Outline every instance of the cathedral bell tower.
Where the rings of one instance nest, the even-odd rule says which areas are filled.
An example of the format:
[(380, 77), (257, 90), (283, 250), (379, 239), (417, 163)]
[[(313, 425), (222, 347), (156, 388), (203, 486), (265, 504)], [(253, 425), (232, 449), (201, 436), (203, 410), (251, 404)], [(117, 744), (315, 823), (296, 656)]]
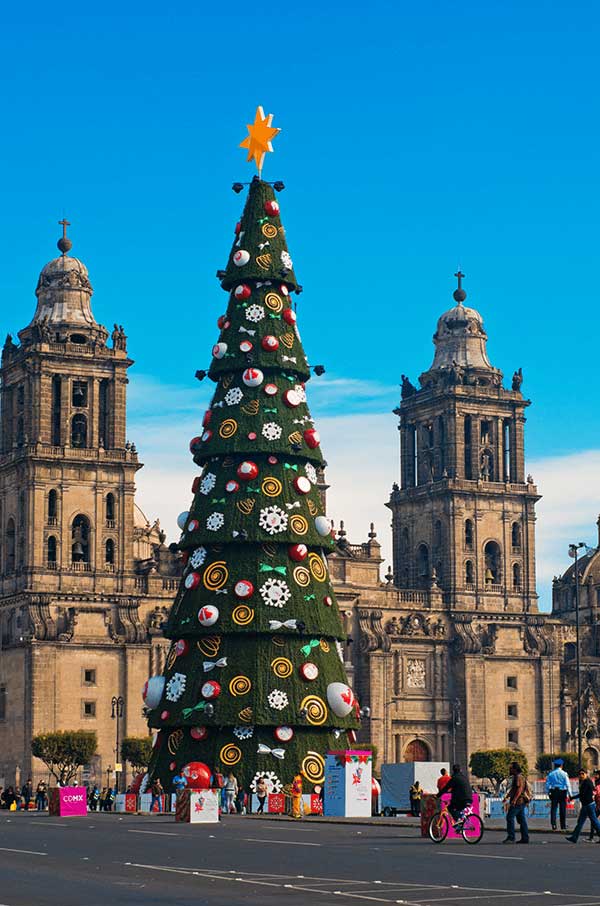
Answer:
[(529, 403), (521, 394), (522, 374), (520, 368), (513, 376), (511, 389), (504, 388), (502, 372), (491, 365), (486, 350), (487, 337), (480, 313), (464, 305), (466, 293), (462, 286), (463, 274), (459, 271), (454, 307), (440, 316), (434, 336), (435, 354), (432, 366), (419, 377), (419, 390), (403, 375), (401, 404), (397, 410), (401, 440), (401, 484), (394, 486), (388, 506), (392, 511), (394, 580), (397, 588), (438, 588), (449, 608), (519, 612), (537, 612), (535, 580), (535, 504), (539, 497), (530, 477), (524, 478), (524, 412)]

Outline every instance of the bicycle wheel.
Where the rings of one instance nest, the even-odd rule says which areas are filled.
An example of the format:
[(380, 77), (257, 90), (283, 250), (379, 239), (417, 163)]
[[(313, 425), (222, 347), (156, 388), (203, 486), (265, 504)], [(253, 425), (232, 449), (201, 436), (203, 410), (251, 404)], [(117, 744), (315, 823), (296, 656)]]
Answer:
[(470, 844), (477, 844), (481, 839), (484, 832), (484, 826), (480, 816), (471, 814), (466, 818), (461, 832), (463, 839)]
[(447, 815), (443, 814), (437, 814), (431, 817), (428, 829), (428, 833), (431, 840), (436, 843), (442, 843), (445, 839), (449, 830), (449, 821)]

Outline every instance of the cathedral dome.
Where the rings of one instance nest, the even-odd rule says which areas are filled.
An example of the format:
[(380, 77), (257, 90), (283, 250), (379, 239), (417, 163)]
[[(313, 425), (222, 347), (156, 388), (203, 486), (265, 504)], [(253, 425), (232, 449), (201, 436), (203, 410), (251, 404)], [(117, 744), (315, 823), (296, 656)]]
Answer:
[(483, 320), (478, 311), (463, 304), (466, 294), (461, 285), (462, 274), (459, 270), (459, 288), (454, 292), (455, 306), (442, 314), (438, 321), (433, 340), (436, 349), (434, 359), (430, 369), (456, 368), (494, 370), (488, 358), (486, 347), (487, 336), (484, 329)]

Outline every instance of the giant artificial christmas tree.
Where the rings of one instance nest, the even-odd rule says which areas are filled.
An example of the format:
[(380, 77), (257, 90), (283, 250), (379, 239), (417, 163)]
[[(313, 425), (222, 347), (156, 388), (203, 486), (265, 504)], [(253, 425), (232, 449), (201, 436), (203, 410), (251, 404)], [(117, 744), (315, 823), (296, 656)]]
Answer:
[[(309, 783), (322, 783), (327, 750), (347, 748), (358, 722), (358, 705), (348, 685), (343, 664), (344, 635), (325, 557), (333, 546), (330, 524), (323, 512), (317, 477), (323, 462), (318, 436), (306, 402), (305, 385), (311, 374), (298, 331), (291, 296), (298, 288), (273, 187), (259, 177), (253, 178), (226, 269), (217, 275), (229, 296), (227, 311), (216, 321), (220, 331), (209, 372), (217, 388), (202, 421), (203, 432), (189, 444), (195, 462), (203, 470), (193, 481), (191, 510), (179, 517), (185, 572), (164, 632), (172, 642), (163, 676), (152, 677), (143, 690), (151, 727), (158, 730), (150, 772), (169, 790), (173, 776), (190, 763), (204, 763), (212, 772), (233, 773), (246, 788), (263, 775), (275, 793), (300, 771)], [(250, 126), (250, 153), (260, 165), (269, 140), (253, 148)], [(258, 108), (259, 138), (271, 123)]]

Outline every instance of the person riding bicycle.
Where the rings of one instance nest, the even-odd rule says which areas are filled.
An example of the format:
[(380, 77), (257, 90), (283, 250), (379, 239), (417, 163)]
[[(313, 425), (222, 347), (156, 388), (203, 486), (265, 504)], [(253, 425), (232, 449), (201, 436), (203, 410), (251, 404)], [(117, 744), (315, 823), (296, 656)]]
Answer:
[(467, 806), (471, 804), (473, 797), (472, 789), (467, 778), (462, 772), (459, 764), (454, 764), (452, 768), (452, 776), (445, 786), (437, 793), (437, 799), (450, 792), (451, 798), (448, 807), (448, 811), (456, 823), (455, 822), (454, 828), (464, 817), (462, 813)]

